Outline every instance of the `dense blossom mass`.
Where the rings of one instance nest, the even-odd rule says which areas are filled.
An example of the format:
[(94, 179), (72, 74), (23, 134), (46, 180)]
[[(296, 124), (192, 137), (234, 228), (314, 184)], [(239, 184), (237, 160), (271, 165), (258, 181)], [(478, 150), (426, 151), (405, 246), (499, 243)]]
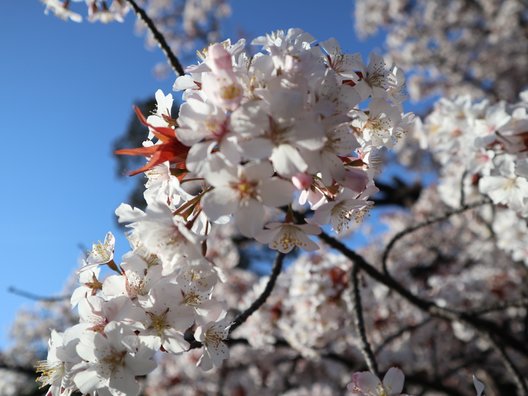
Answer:
[(477, 96), (486, 95), (495, 99), (515, 100), (518, 93), (528, 85), (527, 69), (528, 65), (528, 17), (525, 0), (449, 0), (439, 1), (417, 0), (355, 0), (356, 31), (364, 36), (373, 35), (381, 30), (386, 34), (385, 43), (390, 55), (399, 66), (413, 74), (409, 79), (409, 91), (412, 98), (419, 99), (435, 94), (450, 96), (471, 94)]
[(509, 104), (502, 101), (494, 104), (485, 101), (473, 102), (469, 96), (459, 97), (453, 100), (443, 99), (438, 102), (421, 127), (417, 126), (417, 133), (422, 145), (430, 150), (441, 165), (441, 170), (438, 188), (441, 198), (446, 204), (456, 208), (461, 203), (475, 201), (486, 195), (496, 206), (496, 213), (491, 221), (491, 226), (495, 232), (498, 246), (511, 254), (513, 259), (528, 264), (528, 249), (526, 244), (528, 205), (528, 92), (522, 92), (520, 102)]
[[(78, 307), (79, 323), (61, 333), (54, 332), (50, 341), (48, 358), (39, 365), (41, 383), (51, 385), (49, 393), (53, 395), (71, 394), (75, 389), (85, 393), (138, 395), (140, 388), (134, 377), (148, 374), (156, 367), (155, 353), (159, 351), (176, 354), (188, 351), (197, 341), (203, 351), (196, 364), (206, 370), (219, 365), (230, 354), (226, 343), (233, 322), (227, 315), (227, 305), (215, 290), (226, 276), (223, 269), (210, 257), (210, 234), (230, 223), (230, 229), (286, 254), (296, 247), (310, 251), (320, 248), (310, 236), (319, 234), (321, 225), (330, 224), (339, 235), (345, 233), (373, 206), (369, 198), (377, 190), (372, 179), (379, 171), (380, 151), (385, 147), (392, 147), (406, 130), (412, 118), (401, 110), (403, 77), (398, 68), (387, 66), (381, 57), (373, 55), (366, 66), (358, 55), (343, 54), (335, 38), (317, 44), (312, 36), (298, 29), (289, 29), (257, 38), (252, 42), (262, 50), (251, 57), (245, 50), (245, 42), (212, 44), (200, 53), (201, 63), (187, 68), (188, 74), (177, 78), (173, 88), (184, 91), (177, 121), (171, 117), (172, 96), (157, 92), (157, 112), (145, 118), (138, 112), (140, 119), (149, 129), (148, 138), (140, 148), (119, 150), (121, 154), (147, 156), (147, 165), (132, 173), (145, 172), (147, 179), (145, 197), (148, 206), (143, 210), (123, 204), (116, 211), (119, 221), (128, 226), (127, 236), (132, 247), (119, 264), (114, 261), (114, 237), (108, 233), (104, 242), (94, 244), (79, 273), (80, 286), (72, 294), (72, 305)], [(117, 273), (102, 279), (98, 267), (106, 264)], [(294, 210), (310, 209), (312, 216), (295, 218)]]

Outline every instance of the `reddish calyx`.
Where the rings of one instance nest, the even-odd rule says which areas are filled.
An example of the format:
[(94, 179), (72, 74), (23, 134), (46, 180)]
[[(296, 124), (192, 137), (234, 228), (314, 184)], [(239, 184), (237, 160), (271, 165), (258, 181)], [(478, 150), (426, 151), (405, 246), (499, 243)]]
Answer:
[(181, 143), (176, 137), (175, 130), (169, 127), (157, 127), (148, 123), (138, 107), (134, 106), (134, 110), (139, 120), (143, 125), (147, 126), (161, 143), (152, 146), (127, 149), (116, 150), (114, 154), (122, 155), (145, 156), (150, 157), (146, 165), (129, 173), (130, 176), (136, 175), (140, 173), (145, 172), (164, 162), (168, 161), (178, 169), (184, 171), (179, 174), (178, 178), (183, 178), (185, 174), (185, 163), (189, 148)]

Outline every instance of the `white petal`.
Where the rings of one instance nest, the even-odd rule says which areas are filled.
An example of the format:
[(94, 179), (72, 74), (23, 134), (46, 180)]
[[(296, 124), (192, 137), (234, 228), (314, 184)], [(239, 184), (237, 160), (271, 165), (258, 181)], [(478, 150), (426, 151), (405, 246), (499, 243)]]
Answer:
[(307, 169), (307, 164), (295, 148), (288, 144), (284, 144), (274, 148), (271, 156), (271, 160), (276, 170), (280, 175), (288, 178), (300, 172), (305, 172)]
[(254, 237), (256, 233), (260, 231), (264, 224), (264, 210), (263, 205), (258, 202), (250, 198), (244, 205), (239, 207), (235, 217), (236, 224), (240, 232), (244, 235), (250, 237)]
[(273, 174), (273, 169), (270, 163), (266, 161), (266, 162), (257, 163), (246, 165), (243, 170), (243, 174), (250, 180), (258, 181), (270, 178)]
[(75, 384), (83, 394), (87, 394), (93, 391), (106, 385), (107, 381), (99, 376), (95, 368), (89, 368), (78, 373), (74, 376), (74, 380)]
[(389, 395), (398, 395), (402, 392), (404, 383), (404, 376), (403, 372), (399, 369), (395, 367), (391, 367), (384, 376), (383, 380), (383, 384), (384, 388), (388, 391)]
[(473, 377), (473, 383), (477, 393), (477, 396), (482, 396), (485, 389), (485, 384), (478, 379), (474, 374)]
[(273, 146), (270, 140), (266, 138), (257, 138), (259, 137), (246, 140), (242, 140), (239, 144), (242, 150), (242, 154), (245, 158), (252, 159), (263, 159), (267, 158), (272, 154)]
[(354, 373), (352, 378), (352, 382), (355, 388), (364, 394), (371, 395), (378, 395), (378, 388), (381, 384), (379, 379), (373, 374), (370, 372), (367, 371), (363, 372), (358, 372)]
[(204, 195), (201, 201), (202, 208), (210, 220), (213, 221), (217, 220), (221, 216), (232, 214), (237, 210), (238, 204), (238, 194), (230, 187), (217, 187)]
[(277, 178), (271, 178), (273, 179), (266, 180), (261, 183), (260, 190), (260, 195), (264, 204), (271, 207), (278, 207), (286, 205), (291, 202), (294, 189), (293, 185), (289, 182), (285, 180)]
[(198, 88), (196, 84), (194, 82), (192, 77), (188, 75), (183, 75), (185, 76), (180, 76), (178, 77), (173, 85), (173, 90), (176, 91), (184, 90), (189, 89), (194, 89)]
[(126, 369), (122, 368), (113, 372), (108, 385), (109, 389), (111, 393), (119, 395), (134, 396), (139, 394), (140, 389), (139, 385), (132, 374)]

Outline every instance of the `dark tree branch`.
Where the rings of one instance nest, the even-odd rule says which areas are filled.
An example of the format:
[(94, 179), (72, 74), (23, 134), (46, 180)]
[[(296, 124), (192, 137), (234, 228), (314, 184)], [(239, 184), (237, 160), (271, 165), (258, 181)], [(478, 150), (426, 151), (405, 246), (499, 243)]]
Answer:
[(498, 311), (503, 311), (509, 308), (528, 308), (528, 297), (523, 297), (518, 300), (510, 301), (503, 301), (487, 306), (469, 311), (470, 314), (477, 315), (482, 315)]
[(361, 352), (370, 371), (374, 374), (379, 377), (379, 373), (376, 360), (370, 344), (367, 337), (365, 324), (363, 316), (363, 312), (361, 300), (361, 296), (359, 284), (359, 273), (358, 266), (354, 264), (352, 268), (351, 279), (352, 277), (352, 304), (354, 311), (354, 324), (356, 332), (359, 334)]
[(382, 264), (384, 273), (388, 275), (388, 271), (387, 264), (389, 255), (395, 244), (401, 239), (407, 235), (412, 233), (420, 229), (428, 226), (445, 220), (454, 215), (462, 213), (468, 210), (476, 208), (484, 205), (490, 203), (490, 201), (486, 200), (485, 201), (481, 201), (470, 204), (467, 204), (457, 209), (449, 211), (444, 214), (440, 216), (431, 218), (424, 221), (408, 227), (405, 229), (399, 232), (390, 240), (383, 253), (382, 260)]
[(404, 208), (411, 208), (420, 196), (422, 189), (422, 185), (418, 183), (411, 184), (407, 184), (402, 180), (397, 177), (393, 177), (394, 185), (385, 183), (375, 179), (375, 185), (379, 188), (380, 198), (377, 193), (372, 199), (376, 205), (393, 205), (400, 206)]
[(27, 375), (32, 377), (36, 377), (36, 371), (34, 368), (25, 366), (16, 365), (12, 365), (7, 363), (1, 359), (0, 360), (0, 369), (3, 370), (7, 370)]
[(417, 324), (410, 325), (406, 326), (391, 334), (386, 337), (383, 341), (376, 349), (373, 353), (378, 354), (384, 348), (388, 345), (393, 341), (399, 338), (408, 332), (411, 332), (429, 323), (433, 319), (429, 316), (428, 318)]
[(36, 301), (45, 302), (56, 302), (68, 300), (72, 297), (68, 295), (60, 296), (42, 296), (34, 294), (30, 292), (26, 291), (11, 286), (8, 288), (8, 292), (28, 299)]
[(166, 57), (170, 65), (177, 75), (182, 76), (185, 74), (184, 70), (180, 62), (171, 49), (164, 37), (161, 33), (157, 28), (152, 20), (140, 6), (133, 0), (126, 0), (131, 6), (134, 10), (137, 16), (146, 24), (153, 36), (156, 41), (159, 45)]
[(275, 285), (277, 279), (282, 269), (285, 254), (278, 252), (273, 265), (272, 272), (268, 281), (263, 291), (259, 297), (244, 311), (239, 314), (232, 322), (229, 328), (229, 333), (231, 333), (243, 323), (257, 310), (265, 303), (267, 299), (270, 295)]
[(459, 203), (460, 207), (463, 207), (465, 204), (465, 196), (464, 181), (468, 174), (468, 171), (466, 170), (465, 169), (461, 177), (460, 184), (460, 199)]

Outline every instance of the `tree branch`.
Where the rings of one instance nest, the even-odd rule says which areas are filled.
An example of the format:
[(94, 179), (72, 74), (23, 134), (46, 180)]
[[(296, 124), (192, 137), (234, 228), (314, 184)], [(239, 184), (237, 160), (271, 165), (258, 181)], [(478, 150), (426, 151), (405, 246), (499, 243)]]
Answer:
[(319, 238), (351, 260), (374, 279), (388, 287), (417, 308), (434, 316), (452, 322), (460, 322), (467, 325), (472, 328), (486, 330), (489, 334), (493, 334), (499, 337), (504, 344), (516, 350), (525, 356), (528, 356), (528, 347), (524, 342), (520, 341), (495, 323), (486, 319), (472, 316), (464, 312), (459, 312), (455, 310), (438, 306), (434, 302), (426, 300), (414, 294), (404, 287), (392, 277), (379, 271), (361, 256), (336, 239), (323, 232), (319, 236)]
[(410, 325), (406, 326), (391, 334), (386, 337), (383, 341), (376, 349), (373, 353), (378, 354), (385, 347), (395, 340), (404, 335), (405, 333), (413, 331), (428, 324), (432, 320), (431, 316), (417, 324)]
[(12, 365), (7, 363), (1, 359), (0, 360), (0, 370), (7, 370), (22, 374), (29, 375), (27, 376), (35, 377), (37, 376), (36, 371), (34, 368), (25, 366), (16, 365)]
[(491, 202), (486, 200), (464, 205), (457, 209), (449, 211), (444, 214), (440, 216), (431, 218), (424, 221), (416, 224), (405, 229), (399, 232), (390, 240), (383, 253), (382, 260), (382, 265), (384, 273), (388, 274), (387, 262), (391, 251), (396, 243), (405, 236), (414, 232), (422, 228), (426, 227), (435, 223), (443, 221), (454, 215), (462, 213), (468, 210), (476, 208), (484, 205)]
[[(264, 304), (274, 288), (276, 281), (282, 269), (285, 254), (279, 252), (275, 259), (270, 277), (263, 291), (260, 295), (247, 309), (242, 312), (233, 320), (229, 326), (229, 334), (230, 334), (243, 323), (256, 311)], [(203, 347), (203, 343), (195, 339), (192, 329), (188, 329), (184, 334), (184, 338), (190, 345), (189, 350)], [(248, 344), (247, 340), (243, 339), (237, 339), (229, 338), (223, 341), (228, 345), (241, 344)]]
[(231, 333), (243, 323), (257, 310), (264, 304), (271, 293), (275, 285), (277, 279), (282, 269), (285, 254), (278, 252), (273, 265), (272, 272), (268, 281), (264, 289), (259, 297), (244, 311), (239, 314), (232, 322), (229, 328), (229, 333)]
[(502, 311), (511, 308), (528, 308), (528, 297), (523, 297), (518, 300), (508, 301), (503, 301), (487, 306), (469, 311), (470, 314), (477, 315), (482, 315), (498, 311)]
[(185, 74), (184, 70), (180, 62), (171, 49), (164, 37), (161, 33), (157, 28), (152, 20), (140, 6), (133, 0), (126, 0), (131, 6), (135, 12), (138, 17), (146, 24), (153, 36), (156, 41), (159, 45), (166, 57), (169, 63), (174, 71), (177, 75), (182, 76)]
[(370, 344), (367, 338), (362, 306), (361, 299), (361, 295), (359, 285), (359, 271), (358, 266), (354, 264), (352, 268), (351, 279), (352, 277), (352, 305), (354, 309), (354, 323), (356, 331), (359, 335), (360, 341), (360, 349), (370, 371), (378, 377), (379, 377), (379, 373), (377, 363)]
[(8, 288), (8, 292), (28, 299), (36, 301), (45, 302), (56, 302), (68, 300), (72, 297), (68, 295), (60, 296), (42, 296), (34, 294), (30, 292), (26, 291), (11, 286)]

